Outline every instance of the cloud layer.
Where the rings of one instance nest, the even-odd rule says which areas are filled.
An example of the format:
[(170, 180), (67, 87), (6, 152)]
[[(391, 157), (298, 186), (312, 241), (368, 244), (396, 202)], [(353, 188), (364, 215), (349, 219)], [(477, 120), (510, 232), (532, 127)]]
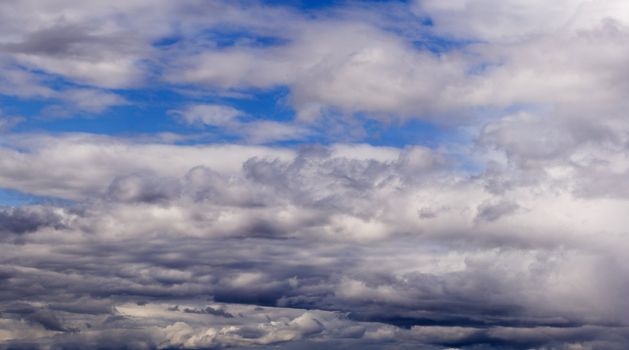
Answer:
[[(295, 152), (282, 149), (169, 146), (126, 143), (118, 139), (48, 139), (47, 147), (23, 152), (21, 162), (4, 162), (2, 182), (20, 181), (40, 195), (63, 195), (80, 203), (63, 208), (42, 205), (2, 210), (3, 315), (7, 317), (6, 341), (67, 344), (93, 344), (110, 332), (121, 333), (124, 341), (138, 341), (137, 347), (213, 347), (305, 343), (366, 344), (397, 347), (406, 344), (431, 344), (435, 346), (508, 345), (515, 348), (549, 345), (569, 348), (570, 344), (614, 349), (625, 340), (627, 271), (621, 260), (627, 248), (622, 217), (627, 201), (582, 196), (571, 188), (535, 182), (495, 193), (489, 179), (472, 177), (454, 169), (446, 154), (418, 146), (401, 150), (360, 146), (307, 147)], [(73, 166), (75, 177), (56, 181), (75, 183), (61, 192), (49, 192), (50, 184), (38, 185), (37, 171), (23, 166), (39, 166), (49, 149), (82, 149), (82, 163)], [(183, 162), (189, 152), (210, 160), (216, 152), (229, 159), (252, 153), (232, 168), (200, 164), (188, 167)], [(116, 162), (101, 163), (105, 146), (125, 149)], [(115, 164), (125, 164), (124, 155), (135, 158), (139, 151), (146, 163), (116, 170)], [(169, 152), (182, 161), (180, 170), (162, 161)], [(248, 305), (263, 305), (260, 311), (235, 311)], [(255, 320), (255, 313), (267, 314), (266, 319)]]
[[(135, 106), (146, 91), (163, 90), (183, 96), (180, 104), (164, 106), (162, 112), (186, 133), (109, 135), (65, 130), (19, 129), (30, 117), (0, 110), (0, 187), (32, 197), (32, 202), (17, 206), (0, 205), (0, 348), (103, 348), (460, 349), (624, 349), (629, 340), (629, 271), (624, 261), (628, 247), (626, 213), (629, 209), (627, 117), (629, 12), (622, 1), (487, 1), (479, 0), (349, 3), (310, 9), (262, 3), (209, 1), (52, 1), (4, 1), (0, 6), (0, 103), (23, 101), (43, 105), (40, 118), (97, 117), (114, 107)], [(433, 145), (355, 143), (363, 135), (419, 121), (446, 131)], [(290, 114), (274, 118), (246, 104), (281, 90), (272, 107)], [(222, 144), (197, 142), (207, 133), (224, 136)]]

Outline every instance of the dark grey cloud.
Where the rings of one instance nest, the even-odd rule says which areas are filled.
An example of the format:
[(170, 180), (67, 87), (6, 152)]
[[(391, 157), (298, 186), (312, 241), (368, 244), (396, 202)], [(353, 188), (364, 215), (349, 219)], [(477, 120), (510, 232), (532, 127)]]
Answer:
[(54, 208), (34, 206), (35, 207), (24, 207), (20, 208), (6, 207), (0, 207), (0, 233), (3, 237), (7, 238), (13, 235), (21, 235), (33, 232), (43, 228), (62, 229), (64, 226), (61, 215)]
[[(6, 51), (15, 53), (30, 54), (59, 55), (63, 56), (67, 55), (88, 53), (87, 48), (97, 46), (101, 38), (89, 33), (89, 28), (81, 25), (65, 25), (61, 24), (50, 28), (41, 29), (27, 34), (21, 42), (5, 43), (0, 46), (0, 51)], [(124, 42), (123, 38), (110, 38), (102, 44), (115, 45), (120, 45)], [(83, 53), (77, 51), (73, 48), (85, 49)]]
[[(383, 343), (393, 347), (423, 344), (467, 348), (477, 347), (526, 349), (534, 346), (595, 341), (604, 338), (624, 339), (620, 324), (604, 324), (611, 319), (575, 314), (573, 307), (563, 308), (558, 300), (548, 300), (555, 306), (522, 303), (534, 294), (544, 275), (554, 269), (552, 263), (540, 257), (524, 269), (511, 271), (502, 269), (489, 260), (497, 259), (513, 263), (512, 259), (497, 255), (469, 260), (461, 271), (442, 274), (396, 273), (403, 265), (386, 266), (386, 251), (395, 252), (397, 259), (411, 258), (418, 253), (413, 247), (422, 246), (422, 240), (402, 238), (367, 246), (302, 238), (285, 240), (263, 237), (208, 238), (178, 237), (163, 233), (148, 240), (144, 235), (111, 241), (102, 237), (87, 244), (79, 242), (56, 247), (46, 254), (23, 256), (19, 265), (20, 271), (6, 271), (1, 297), (6, 301), (20, 299), (24, 304), (6, 308), (2, 313), (26, 314), (29, 322), (40, 325), (46, 330), (64, 333), (51, 341), (60, 346), (87, 346), (101, 342), (109, 335), (116, 334), (127, 341), (162, 346), (158, 336), (135, 316), (134, 327), (139, 327), (138, 331), (107, 330), (106, 326), (122, 328), (130, 319), (117, 316), (102, 320), (102, 315), (122, 313), (119, 305), (129, 301), (141, 316), (145, 310), (165, 301), (171, 305), (159, 308), (172, 311), (171, 321), (160, 316), (146, 316), (162, 323), (158, 327), (169, 327), (183, 314), (234, 319), (250, 316), (252, 311), (238, 311), (229, 305), (266, 305), (261, 314), (272, 315), (276, 306), (316, 310), (345, 314), (348, 327), (364, 327), (326, 335), (331, 342), (336, 336), (356, 339), (351, 346), (378, 343), (376, 329), (369, 332), (364, 329), (387, 326), (396, 333)], [(321, 336), (319, 322), (299, 333), (283, 331), (287, 338), (269, 338), (267, 329), (244, 320), (241, 327), (232, 334), (245, 344), (249, 341), (284, 344), (285, 340)], [(194, 344), (196, 334), (216, 324), (208, 321), (197, 326), (182, 327), (182, 338), (172, 337), (170, 345), (177, 347), (206, 347)], [(517, 331), (536, 332), (541, 326), (552, 331), (566, 330), (566, 334), (554, 337), (551, 343), (546, 338), (516, 337)], [(468, 327), (469, 335), (443, 336), (438, 333), (453, 327)], [(185, 305), (191, 301), (209, 297), (228, 305)], [(39, 303), (61, 314), (35, 312), (32, 303)], [(527, 257), (527, 252), (512, 251), (516, 260)], [(222, 340), (210, 346), (227, 346), (230, 341)], [(70, 320), (85, 319), (78, 325)], [(23, 245), (13, 249), (25, 249)], [(420, 330), (421, 336), (413, 335)]]
[(478, 209), (477, 220), (492, 221), (497, 220), (502, 217), (513, 213), (520, 208), (516, 203), (507, 201), (502, 201), (498, 203), (484, 203), (480, 205)]
[(187, 313), (200, 314), (207, 314), (224, 317), (227, 318), (232, 318), (235, 316), (234, 315), (221, 309), (216, 309), (210, 306), (205, 306), (207, 307), (199, 309), (191, 308), (187, 308), (183, 309), (183, 312)]

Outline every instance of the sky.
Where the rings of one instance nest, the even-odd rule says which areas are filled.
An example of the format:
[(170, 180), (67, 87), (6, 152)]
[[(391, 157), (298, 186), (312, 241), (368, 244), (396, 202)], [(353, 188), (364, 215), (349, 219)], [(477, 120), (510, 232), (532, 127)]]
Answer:
[(0, 0), (0, 349), (230, 349), (623, 350), (629, 343), (629, 230), (629, 3), (623, 0), (412, 0), (406, 1)]

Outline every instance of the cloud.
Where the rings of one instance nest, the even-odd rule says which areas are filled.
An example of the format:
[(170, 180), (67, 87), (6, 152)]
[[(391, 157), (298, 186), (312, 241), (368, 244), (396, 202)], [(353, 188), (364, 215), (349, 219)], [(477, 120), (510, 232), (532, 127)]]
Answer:
[[(564, 1), (548, 6), (539, 2), (508, 1), (491, 11), (487, 1), (459, 1), (446, 5), (429, 0), (408, 5), (418, 16), (394, 25), (385, 13), (399, 14), (399, 4), (375, 8), (347, 5), (339, 9), (317, 11), (314, 19), (285, 7), (253, 5), (245, 7), (219, 1), (205, 4), (187, 1), (176, 4), (160, 1), (156, 3), (135, 0), (113, 6), (56, 1), (43, 9), (32, 1), (5, 3), (4, 32), (8, 33), (0, 45), (8, 76), (23, 87), (3, 93), (25, 96), (45, 96), (56, 95), (37, 71), (43, 71), (92, 88), (111, 89), (138, 87), (166, 81), (237, 93), (250, 89), (289, 88), (288, 101), (295, 109), (300, 120), (305, 121), (331, 115), (335, 117), (362, 114), (379, 120), (392, 121), (409, 118), (421, 118), (449, 123), (467, 121), (477, 108), (507, 108), (514, 105), (578, 104), (585, 100), (622, 105), (625, 51), (622, 45), (627, 20), (622, 2), (593, 2)], [(101, 91), (98, 98), (73, 98), (74, 102), (83, 101), (83, 110), (97, 113), (107, 106), (126, 102), (111, 92)], [(186, 122), (224, 123), (234, 111), (204, 111), (202, 119), (180, 112)], [(417, 44), (429, 40), (426, 35), (444, 37), (446, 50), (432, 50)], [(216, 32), (222, 28), (237, 38), (224, 44)], [(419, 30), (412, 22), (430, 18), (434, 25)], [(494, 11), (503, 21), (487, 21)], [(547, 57), (536, 52), (551, 52)]]
[(63, 91), (63, 100), (74, 109), (81, 111), (85, 111), (93, 113), (99, 113), (112, 106), (124, 105), (128, 103), (125, 99), (118, 95), (91, 89), (74, 89), (72, 90), (67, 90)]
[[(186, 144), (184, 135), (121, 137), (87, 134), (9, 132), (17, 118), (0, 118), (0, 187), (69, 201), (0, 208), (0, 348), (94, 348), (106, 344), (114, 348), (231, 348), (498, 349), (622, 349), (629, 340), (626, 214), (629, 209), (626, 105), (627, 20), (622, 2), (528, 1), (424, 1), (394, 6), (424, 25), (397, 23), (386, 15), (390, 5), (344, 5), (334, 10), (299, 11), (285, 7), (208, 2), (118, 1), (106, 4), (56, 0), (45, 6), (33, 1), (9, 1), (0, 6), (0, 94), (47, 101), (69, 111), (96, 114), (114, 106), (131, 103), (121, 91), (151, 86), (200, 90), (169, 113), (185, 126), (207, 129), (228, 140), (218, 144)], [(330, 140), (336, 129), (368, 131), (370, 119), (393, 123), (419, 117), (448, 130), (432, 147), (409, 145), (394, 147), (343, 143), (290, 145), (314, 135)], [(296, 114), (290, 121), (273, 120), (232, 103), (235, 97), (278, 89), (287, 88), (286, 102)]]
[(215, 126), (224, 127), (236, 122), (236, 118), (243, 115), (244, 113), (230, 106), (216, 105), (193, 105), (188, 107), (184, 110), (170, 112), (180, 118), (182, 122), (192, 125), (201, 126)]
[(515, 212), (519, 207), (516, 203), (505, 201), (497, 203), (484, 203), (478, 207), (478, 212), (477, 219), (479, 220), (492, 221), (497, 220), (503, 216), (511, 214)]
[(133, 174), (128, 176), (115, 178), (112, 182), (107, 190), (107, 196), (117, 201), (140, 202), (158, 202), (164, 200), (170, 200), (179, 195), (180, 189), (180, 185), (176, 179), (159, 178), (149, 175)]
[[(194, 167), (200, 165), (227, 172), (240, 171), (243, 161), (254, 156), (287, 159), (293, 157), (293, 151), (286, 149), (279, 149), (233, 145), (198, 147), (191, 146), (182, 148), (166, 144), (137, 144), (133, 146), (107, 137), (95, 137), (85, 134), (75, 134), (60, 138), (56, 137), (30, 135), (19, 135), (14, 138), (17, 142), (16, 147), (6, 147), (1, 149), (3, 174), (1, 186), (18, 189), (23, 188), (30, 193), (69, 199), (82, 199), (104, 193), (116, 176), (126, 176), (141, 172), (149, 172), (160, 169), (157, 173), (163, 176), (181, 177)], [(90, 171), (76, 172), (77, 168), (89, 165), (93, 166)], [(166, 162), (170, 170), (163, 172)], [(36, 174), (47, 173), (45, 178)]]
[(189, 313), (208, 314), (225, 317), (226, 318), (232, 318), (235, 316), (234, 315), (221, 309), (217, 309), (213, 308), (210, 306), (206, 306), (206, 307), (201, 309), (197, 309), (185, 308), (182, 312)]
[(46, 86), (43, 82), (41, 77), (31, 72), (15, 67), (0, 59), (0, 72), (2, 72), (0, 79), (1, 84), (0, 91), (3, 95), (22, 97), (50, 97), (56, 94), (54, 90)]
[(8, 131), (20, 123), (24, 121), (24, 118), (20, 117), (12, 116), (3, 116), (0, 110), (0, 132), (6, 132)]
[[(468, 122), (478, 108), (503, 109), (516, 105), (552, 105), (567, 114), (600, 114), (592, 106), (623, 105), (626, 52), (622, 45), (625, 29), (622, 3), (565, 1), (550, 6), (537, 2), (508, 1), (494, 9), (505, 21), (487, 21), (489, 3), (482, 1), (458, 1), (446, 6), (432, 1), (421, 1), (409, 5), (416, 14), (412, 19), (430, 18), (434, 25), (418, 29), (411, 21), (393, 24), (385, 12), (399, 13), (399, 4), (375, 8), (347, 5), (339, 9), (318, 11), (313, 18), (284, 7), (250, 5), (245, 7), (218, 1), (206, 4), (187, 2), (176, 4), (135, 0), (111, 7), (72, 2), (72, 16), (66, 14), (68, 4), (60, 0), (43, 9), (30, 2), (6, 4), (5, 32), (10, 33), (0, 44), (7, 73), (12, 83), (21, 87), (3, 93), (71, 100), (88, 113), (99, 113), (108, 106), (123, 104), (128, 101), (108, 90), (162, 84), (164, 79), (179, 84), (192, 84), (212, 92), (223, 91), (238, 93), (252, 89), (289, 88), (288, 103), (296, 110), (299, 121), (310, 121), (325, 117), (339, 119), (358, 114), (386, 122), (416, 117), (448, 124)], [(223, 124), (238, 116), (227, 110), (201, 110), (214, 107), (193, 104), (178, 113), (183, 121), (198, 125)], [(36, 70), (58, 75), (73, 82), (101, 89), (57, 94)], [(268, 125), (272, 120), (261, 126), (281, 141), (304, 136), (304, 128), (299, 125)], [(428, 35), (444, 36), (446, 50), (432, 50), (419, 44), (430, 41)], [(220, 41), (220, 27), (237, 37), (226, 44)], [(253, 124), (247, 134), (257, 142), (265, 142)], [(17, 23), (34, 23), (29, 28)], [(536, 52), (551, 52), (546, 57)]]
[[(8, 56), (22, 65), (43, 70), (49, 73), (59, 75), (78, 82), (106, 88), (119, 88), (133, 85), (141, 81), (143, 75), (139, 62), (149, 48), (142, 38), (143, 34), (137, 32), (133, 33), (129, 23), (129, 15), (144, 8), (141, 2), (135, 1), (124, 4), (121, 2), (117, 5), (124, 15), (120, 17), (117, 24), (114, 19), (116, 12), (113, 8), (92, 4), (69, 3), (64, 1), (55, 1), (45, 8), (40, 7), (34, 2), (19, 2), (11, 1), (3, 5), (3, 26), (10, 35), (5, 37), (0, 48)], [(73, 10), (69, 11), (68, 4)]]
[(15, 208), (7, 207), (0, 207), (0, 234), (7, 235), (20, 235), (36, 231), (43, 228), (48, 227), (56, 229), (60, 229), (64, 227), (59, 211), (51, 208), (34, 206), (32, 207)]
[(258, 121), (244, 124), (240, 126), (241, 132), (243, 135), (243, 139), (254, 144), (261, 144), (279, 141), (303, 140), (313, 133), (304, 126), (296, 124), (268, 121)]
[(565, 0), (554, 2), (550, 4), (540, 1), (511, 0), (502, 2), (497, 6), (493, 2), (484, 0), (459, 0), (446, 3), (435, 0), (416, 0), (413, 5), (413, 10), (420, 15), (430, 16), (434, 24), (435, 30), (446, 34), (468, 39), (488, 41), (505, 41), (509, 42), (533, 36), (543, 35), (560, 31), (574, 31), (590, 29), (606, 18), (612, 18), (624, 21), (629, 20), (625, 14), (626, 4), (621, 1), (579, 1)]
[(424, 52), (417, 52), (395, 36), (361, 23), (330, 22), (323, 24), (305, 24), (299, 28), (293, 41), (285, 45), (259, 48), (255, 47), (234, 47), (202, 53), (182, 60), (183, 66), (169, 74), (170, 80), (218, 87), (226, 89), (252, 88), (267, 88), (288, 85), (293, 93), (291, 99), (297, 110), (300, 119), (309, 120), (317, 117), (328, 108), (335, 108), (348, 113), (360, 112), (389, 114), (418, 115), (423, 111), (439, 109), (438, 103), (426, 103), (439, 99), (438, 91), (448, 79), (461, 77), (466, 65), (455, 57), (440, 57)]
[(214, 127), (221, 128), (224, 133), (238, 136), (247, 143), (256, 144), (272, 143), (273, 142), (295, 140), (302, 140), (312, 133), (306, 126), (288, 122), (281, 122), (265, 120), (251, 121), (245, 121), (240, 119), (247, 114), (230, 106), (218, 105), (191, 105), (182, 110), (172, 110), (168, 112), (182, 122), (189, 125), (200, 127)]
[[(28, 142), (47, 146), (20, 153), (28, 167), (39, 167), (56, 158), (42, 154), (61, 146), (65, 157), (56, 159), (75, 164), (72, 177), (51, 175), (40, 189), (65, 188), (76, 201), (72, 208), (36, 207), (5, 210), (3, 230), (22, 239), (2, 242), (2, 306), (18, 299), (58, 320), (59, 327), (43, 326), (52, 317), (31, 320), (34, 328), (61, 333), (55, 344), (92, 344), (114, 332), (125, 339), (159, 347), (258, 346), (347, 340), (350, 344), (424, 344), (438, 346), (467, 346), (510, 343), (523, 348), (556, 343), (519, 335), (507, 329), (567, 329), (553, 341), (564, 344), (604, 341), (614, 344), (625, 338), (624, 291), (629, 282), (620, 259), (624, 253), (622, 213), (627, 203), (597, 198), (576, 200), (576, 193), (541, 182), (497, 193), (488, 190), (485, 181), (454, 170), (447, 154), (421, 147), (398, 149), (353, 145), (306, 148), (298, 152), (260, 147), (199, 147), (135, 143), (111, 138), (91, 138), (84, 135), (58, 139), (34, 138)], [(4, 183), (23, 183), (35, 191), (39, 180), (23, 176), (35, 171), (4, 172)], [(106, 169), (97, 167), (105, 150), (124, 149)], [(418, 213), (425, 207), (437, 209), (438, 215), (423, 218)], [(211, 316), (216, 324), (192, 320)], [(89, 163), (91, 149), (100, 157)], [(72, 191), (68, 181), (82, 185)], [(277, 320), (274, 312), (290, 314)], [(81, 297), (83, 308), (72, 304)], [(13, 311), (11, 319), (24, 317)], [(599, 235), (601, 226), (610, 234)], [(17, 330), (9, 338), (21, 338)], [(344, 326), (327, 326), (340, 321)]]

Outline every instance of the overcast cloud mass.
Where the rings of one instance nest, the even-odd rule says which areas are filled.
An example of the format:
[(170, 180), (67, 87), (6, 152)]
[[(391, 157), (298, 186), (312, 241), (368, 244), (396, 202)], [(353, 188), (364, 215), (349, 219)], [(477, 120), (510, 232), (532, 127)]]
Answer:
[(232, 349), (623, 350), (629, 347), (629, 106), (629, 2), (622, 0), (215, 1), (211, 0), (0, 0), (0, 349)]

